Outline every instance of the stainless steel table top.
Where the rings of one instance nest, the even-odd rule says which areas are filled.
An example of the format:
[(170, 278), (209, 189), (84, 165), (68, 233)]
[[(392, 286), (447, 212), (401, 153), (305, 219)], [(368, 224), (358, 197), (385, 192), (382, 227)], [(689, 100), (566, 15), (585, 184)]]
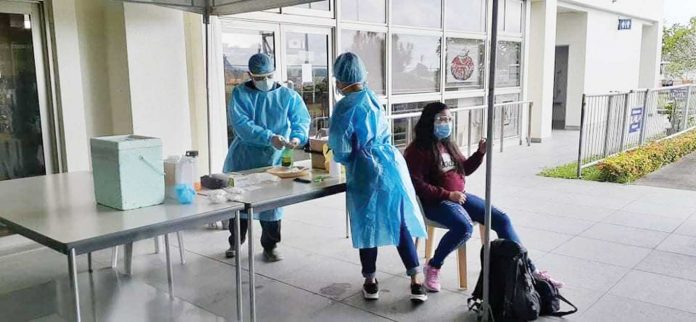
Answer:
[(234, 217), (235, 211), (244, 209), (244, 204), (232, 202), (220, 204), (212, 204), (204, 197), (198, 195), (195, 202), (189, 205), (182, 205), (172, 201), (167, 201), (161, 205), (126, 211), (121, 211), (96, 204), (94, 195), (92, 176), (90, 172), (73, 172), (0, 182), (0, 221), (13, 231), (60, 252), (66, 253), (73, 248), (80, 254), (175, 231), (191, 226), (204, 224)]

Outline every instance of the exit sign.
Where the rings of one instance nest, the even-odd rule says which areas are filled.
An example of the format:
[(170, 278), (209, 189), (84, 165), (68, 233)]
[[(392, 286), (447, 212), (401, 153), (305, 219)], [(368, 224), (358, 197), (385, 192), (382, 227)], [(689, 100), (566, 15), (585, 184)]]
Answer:
[(632, 20), (630, 19), (619, 19), (618, 28), (618, 30), (630, 30), (632, 25)]

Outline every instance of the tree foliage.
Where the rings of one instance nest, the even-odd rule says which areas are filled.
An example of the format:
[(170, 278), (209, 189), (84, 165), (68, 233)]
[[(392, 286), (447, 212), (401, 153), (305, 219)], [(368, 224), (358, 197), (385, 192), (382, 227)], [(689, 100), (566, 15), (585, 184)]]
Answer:
[(687, 74), (696, 72), (696, 17), (692, 17), (688, 25), (679, 24), (675, 24), (670, 27), (664, 27), (662, 50), (663, 61), (667, 62), (665, 69), (665, 73), (668, 78), (679, 79), (687, 78)]

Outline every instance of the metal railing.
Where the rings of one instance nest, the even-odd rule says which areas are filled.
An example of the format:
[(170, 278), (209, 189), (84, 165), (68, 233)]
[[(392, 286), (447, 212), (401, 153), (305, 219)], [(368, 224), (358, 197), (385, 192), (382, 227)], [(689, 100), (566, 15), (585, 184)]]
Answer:
[[(527, 145), (531, 145), (531, 124), (530, 119), (533, 103), (529, 101), (518, 101), (493, 105), (495, 109), (494, 120), (495, 128), (493, 140), (487, 140), (492, 144), (496, 141), (502, 153), (504, 149), (504, 141), (509, 140), (519, 139), (519, 145), (526, 141)], [(478, 141), (486, 135), (487, 105), (475, 106), (449, 109), (453, 116), (454, 122), (453, 135), (460, 146), (467, 148), (468, 155), (472, 154), (472, 147), (476, 148)], [(393, 114), (386, 117), (392, 121), (392, 136), (393, 144), (400, 148), (404, 148), (412, 141), (414, 134), (413, 130), (422, 112), (407, 113)]]
[(608, 157), (666, 137), (682, 133), (696, 127), (696, 97), (692, 98), (696, 93), (696, 85), (686, 85), (655, 89), (646, 89), (597, 95), (583, 95), (577, 167), (577, 177), (581, 177), (582, 169), (593, 165)]

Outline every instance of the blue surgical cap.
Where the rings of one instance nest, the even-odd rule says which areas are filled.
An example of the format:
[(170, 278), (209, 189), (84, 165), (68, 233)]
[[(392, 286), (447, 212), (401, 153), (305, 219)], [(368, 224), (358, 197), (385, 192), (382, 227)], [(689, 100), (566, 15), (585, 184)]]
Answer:
[(361, 59), (357, 55), (350, 52), (348, 52), (338, 56), (333, 66), (336, 79), (341, 82), (347, 84), (352, 84), (365, 82), (367, 74), (366, 69)]
[(263, 53), (257, 53), (252, 56), (249, 60), (248, 65), (249, 70), (252, 75), (263, 76), (270, 74), (274, 72), (275, 68), (272, 58), (268, 55)]

